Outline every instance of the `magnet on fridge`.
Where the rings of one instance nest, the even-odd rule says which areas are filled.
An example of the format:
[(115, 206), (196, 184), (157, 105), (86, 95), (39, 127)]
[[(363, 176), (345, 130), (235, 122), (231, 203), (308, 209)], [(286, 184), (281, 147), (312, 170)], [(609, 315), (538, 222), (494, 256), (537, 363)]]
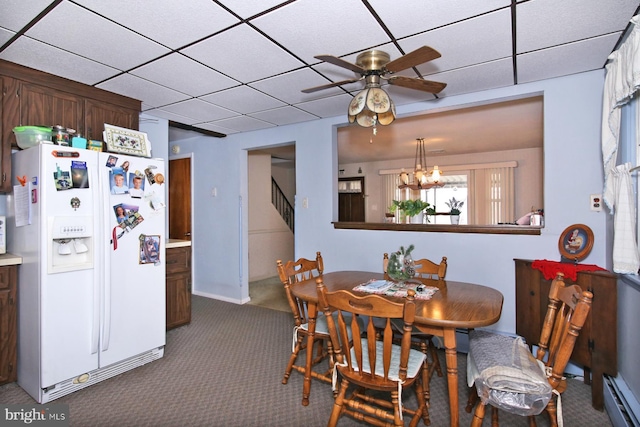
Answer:
[(16, 178), (21, 185), (21, 186), (25, 186), (26, 184), (26, 176), (23, 175), (22, 177), (20, 176), (16, 176)]
[(33, 204), (37, 203), (38, 199), (37, 193), (37, 189), (32, 189), (31, 194), (31, 200), (32, 204)]
[(77, 197), (73, 197), (70, 201), (70, 203), (71, 207), (75, 210), (79, 208), (81, 203), (80, 199)]

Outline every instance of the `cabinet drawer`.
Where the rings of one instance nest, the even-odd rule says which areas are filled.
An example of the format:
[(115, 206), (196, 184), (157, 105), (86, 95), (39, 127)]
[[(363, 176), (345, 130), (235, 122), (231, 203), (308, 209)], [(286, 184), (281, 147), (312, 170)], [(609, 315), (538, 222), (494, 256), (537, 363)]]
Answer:
[(169, 274), (181, 272), (190, 271), (191, 267), (191, 248), (187, 247), (180, 247), (176, 248), (170, 248), (166, 250), (166, 273)]

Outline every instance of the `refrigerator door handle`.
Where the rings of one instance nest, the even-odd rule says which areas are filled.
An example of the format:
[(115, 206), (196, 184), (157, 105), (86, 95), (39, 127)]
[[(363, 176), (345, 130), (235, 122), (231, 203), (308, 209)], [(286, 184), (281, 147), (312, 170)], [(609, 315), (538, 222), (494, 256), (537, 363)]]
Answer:
[(91, 343), (91, 353), (94, 354), (98, 352), (99, 345), (100, 319), (100, 278), (99, 269), (97, 265), (94, 269), (93, 310), (92, 328)]

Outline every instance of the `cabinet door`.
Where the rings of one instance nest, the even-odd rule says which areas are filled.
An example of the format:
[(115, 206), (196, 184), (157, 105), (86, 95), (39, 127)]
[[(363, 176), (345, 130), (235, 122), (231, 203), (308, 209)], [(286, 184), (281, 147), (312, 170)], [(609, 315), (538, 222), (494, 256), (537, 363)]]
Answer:
[(17, 369), (16, 368), (17, 346), (17, 316), (15, 296), (16, 296), (16, 266), (10, 266), (8, 267), (0, 267), (0, 384), (16, 381)]
[(138, 130), (139, 120), (138, 111), (103, 102), (87, 99), (85, 102), (85, 135), (88, 139), (103, 140), (104, 123), (129, 129)]
[(167, 277), (166, 290), (166, 330), (190, 323), (191, 319), (191, 272), (169, 274)]
[(23, 82), (20, 86), (19, 99), (20, 97), (20, 121), (19, 125), (34, 125), (49, 126), (60, 125), (64, 127), (73, 129), (81, 133), (83, 132), (82, 124), (83, 108), (83, 101), (81, 97), (65, 92), (29, 83)]
[(531, 268), (531, 262), (519, 260), (515, 260), (516, 268), (516, 333), (524, 338), (529, 346), (538, 344), (544, 316), (541, 312), (541, 308), (546, 308), (546, 304), (549, 289), (547, 288), (546, 293), (541, 288), (541, 278), (539, 272)]
[(18, 116), (19, 112), (17, 105), (17, 98), (14, 96), (10, 96), (11, 90), (9, 86), (9, 82), (13, 83), (14, 79), (5, 78), (0, 75), (0, 88), (2, 88), (2, 99), (0, 103), (0, 193), (4, 193), (11, 192), (11, 145), (16, 143), (14, 135), (12, 131), (13, 127), (9, 124), (15, 121), (12, 117)]

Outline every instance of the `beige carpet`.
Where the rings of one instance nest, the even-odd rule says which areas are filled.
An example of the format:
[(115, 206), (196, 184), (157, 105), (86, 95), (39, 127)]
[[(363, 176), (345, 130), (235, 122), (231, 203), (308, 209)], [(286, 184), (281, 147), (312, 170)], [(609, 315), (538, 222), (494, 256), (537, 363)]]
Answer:
[(249, 304), (276, 310), (280, 311), (291, 312), (291, 310), (287, 301), (285, 290), (278, 276), (257, 281), (249, 282), (249, 292), (250, 300)]

